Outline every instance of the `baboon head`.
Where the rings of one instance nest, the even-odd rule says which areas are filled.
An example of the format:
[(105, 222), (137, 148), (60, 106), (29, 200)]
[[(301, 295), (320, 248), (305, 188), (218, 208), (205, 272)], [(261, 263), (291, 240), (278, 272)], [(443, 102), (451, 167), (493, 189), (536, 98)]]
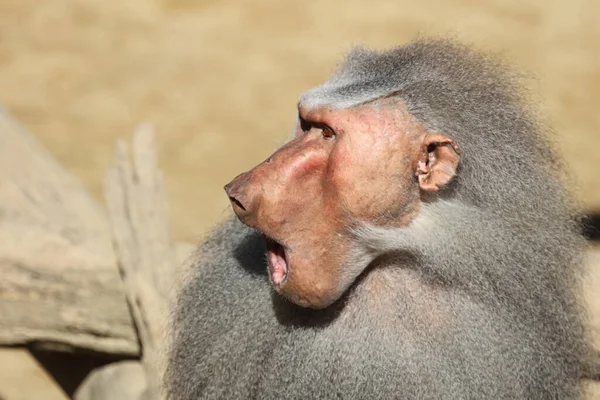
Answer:
[(455, 176), (460, 159), (458, 146), (451, 137), (439, 132), (429, 132), (419, 120), (407, 110), (406, 104), (398, 97), (390, 96), (359, 104), (347, 106), (328, 101), (321, 105), (322, 94), (317, 91), (305, 93), (300, 100), (298, 120), (294, 138), (261, 164), (237, 177), (224, 187), (235, 212), (242, 222), (264, 234), (267, 244), (267, 261), (271, 281), (276, 291), (298, 305), (316, 308), (328, 307), (343, 294), (365, 267), (366, 263), (356, 263), (351, 250), (355, 247), (352, 228), (361, 222), (387, 227), (399, 227), (408, 225), (420, 211), (422, 194), (439, 191), (447, 186)]

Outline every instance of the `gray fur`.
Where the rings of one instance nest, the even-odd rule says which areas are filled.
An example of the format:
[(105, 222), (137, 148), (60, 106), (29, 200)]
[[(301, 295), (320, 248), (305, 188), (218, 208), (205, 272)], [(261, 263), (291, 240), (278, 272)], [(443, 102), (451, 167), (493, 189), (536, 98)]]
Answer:
[(462, 46), (441, 40), (421, 40), (383, 53), (363, 49), (352, 52), (330, 82), (303, 95), (300, 104), (349, 107), (389, 95), (399, 96), (430, 131), (442, 132), (453, 137), (461, 149), (462, 159), (457, 179), (441, 198), (430, 198), (423, 211), (407, 229), (385, 229), (358, 223), (350, 233), (356, 237), (355, 261), (369, 266), (342, 299), (326, 310), (302, 309), (272, 292), (266, 270), (264, 245), (260, 236), (232, 218), (224, 223), (198, 251), (197, 265), (181, 293), (173, 319), (172, 343), (165, 381), (170, 398), (175, 399), (516, 399), (577, 398), (581, 363), (587, 350), (576, 292), (579, 287), (582, 241), (567, 192), (562, 188), (560, 170), (545, 136), (545, 129), (535, 121), (534, 115), (522, 104), (514, 77), (501, 65)]

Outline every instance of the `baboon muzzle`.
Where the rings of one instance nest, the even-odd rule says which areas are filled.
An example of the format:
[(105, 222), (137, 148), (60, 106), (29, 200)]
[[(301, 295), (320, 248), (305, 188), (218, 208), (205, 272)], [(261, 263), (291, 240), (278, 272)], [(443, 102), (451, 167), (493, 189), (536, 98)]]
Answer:
[(289, 169), (285, 167), (287, 157), (280, 155), (285, 152), (288, 146), (285, 146), (270, 157), (250, 170), (239, 175), (226, 185), (225, 184), (224, 189), (232, 205), (233, 210), (241, 222), (253, 228), (258, 229), (257, 224), (265, 221), (259, 221), (259, 214), (264, 218), (266, 214), (270, 214), (277, 213), (277, 205), (285, 201), (282, 197), (282, 188), (289, 186), (289, 178), (285, 172)]

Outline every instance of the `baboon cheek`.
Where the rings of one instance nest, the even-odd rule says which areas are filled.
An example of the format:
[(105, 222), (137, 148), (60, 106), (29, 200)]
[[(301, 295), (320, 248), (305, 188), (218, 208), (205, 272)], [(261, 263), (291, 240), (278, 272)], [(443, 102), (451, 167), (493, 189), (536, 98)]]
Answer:
[(327, 307), (333, 303), (340, 297), (344, 290), (339, 283), (339, 273), (336, 271), (320, 271), (318, 267), (326, 268), (326, 265), (321, 265), (315, 268), (309, 267), (301, 263), (297, 263), (290, 267), (288, 278), (284, 285), (274, 287), (276, 291), (294, 303), (301, 306), (318, 309)]
[[(277, 282), (279, 272), (270, 262), (271, 280), (276, 291), (296, 304), (304, 307), (317, 308), (324, 308), (330, 305), (340, 298), (348, 286), (341, 277), (345, 275), (343, 268), (343, 259), (348, 245), (336, 234), (330, 236), (328, 240), (319, 241), (316, 237), (318, 243), (308, 245), (306, 251), (302, 251), (300, 246), (286, 253), (286, 275), (282, 283)], [(337, 242), (331, 238), (338, 237)]]

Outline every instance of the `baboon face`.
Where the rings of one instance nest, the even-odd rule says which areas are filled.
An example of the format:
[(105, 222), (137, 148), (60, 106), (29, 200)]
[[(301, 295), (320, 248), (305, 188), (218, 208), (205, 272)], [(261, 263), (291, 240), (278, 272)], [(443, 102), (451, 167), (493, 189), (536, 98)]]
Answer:
[[(453, 177), (458, 160), (458, 151), (443, 152), (433, 151), (431, 145), (449, 137), (428, 134), (422, 124), (407, 111), (403, 102), (394, 98), (386, 98), (364, 105), (347, 109), (299, 107), (299, 118), (294, 138), (261, 164), (237, 177), (225, 187), (235, 212), (242, 222), (264, 233), (267, 245), (267, 261), (271, 281), (276, 291), (298, 305), (316, 308), (326, 307), (338, 299), (365, 267), (352, 269), (350, 256), (354, 243), (349, 231), (358, 221), (384, 226), (405, 226), (419, 213), (420, 190), (436, 189)], [(440, 164), (436, 174), (434, 164)]]

